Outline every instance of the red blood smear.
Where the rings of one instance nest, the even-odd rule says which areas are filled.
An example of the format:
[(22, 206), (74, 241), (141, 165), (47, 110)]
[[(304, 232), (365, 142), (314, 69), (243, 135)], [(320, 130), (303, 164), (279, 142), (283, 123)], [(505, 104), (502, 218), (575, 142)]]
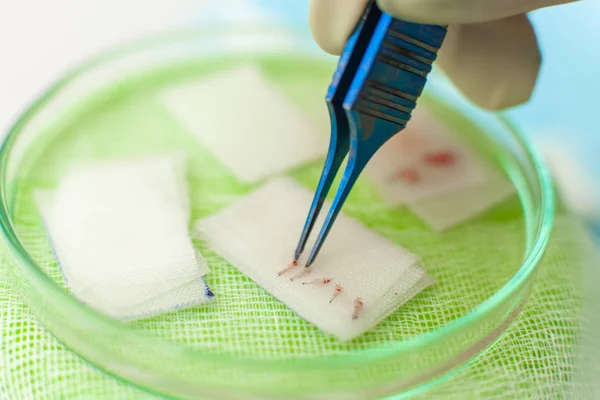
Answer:
[(455, 163), (456, 159), (455, 155), (451, 152), (447, 151), (445, 152), (441, 152), (431, 153), (425, 156), (425, 161), (429, 164), (433, 166), (440, 166), (442, 167), (449, 166)]
[(294, 260), (292, 263), (294, 266), (297, 266), (297, 261)]
[(405, 169), (401, 169), (395, 174), (395, 178), (403, 181), (409, 183), (415, 183), (419, 181), (420, 177), (417, 171), (413, 170), (415, 169), (403, 168)]

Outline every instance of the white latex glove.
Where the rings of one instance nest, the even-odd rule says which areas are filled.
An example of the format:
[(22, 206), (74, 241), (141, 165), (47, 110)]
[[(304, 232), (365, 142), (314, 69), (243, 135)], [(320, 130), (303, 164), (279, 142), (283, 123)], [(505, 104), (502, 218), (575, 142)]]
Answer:
[[(377, 0), (381, 9), (396, 17), (413, 22), (449, 25), (447, 38), (438, 55), (438, 64), (460, 90), (475, 103), (487, 109), (501, 109), (520, 104), (528, 100), (534, 88), (541, 61), (541, 57), (534, 31), (525, 13), (540, 8), (571, 2), (577, 0)], [(330, 54), (339, 55), (369, 0), (310, 0), (310, 25), (315, 39), (321, 48)]]

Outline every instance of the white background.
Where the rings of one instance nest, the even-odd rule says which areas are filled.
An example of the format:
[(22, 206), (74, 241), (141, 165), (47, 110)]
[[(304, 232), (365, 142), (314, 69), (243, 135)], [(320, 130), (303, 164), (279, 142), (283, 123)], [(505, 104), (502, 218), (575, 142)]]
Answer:
[(119, 43), (147, 34), (187, 24), (191, 14), (198, 13), (207, 0), (172, 0), (166, 1), (134, 0), (0, 0), (0, 128), (2, 132), (24, 107), (55, 79), (84, 59)]

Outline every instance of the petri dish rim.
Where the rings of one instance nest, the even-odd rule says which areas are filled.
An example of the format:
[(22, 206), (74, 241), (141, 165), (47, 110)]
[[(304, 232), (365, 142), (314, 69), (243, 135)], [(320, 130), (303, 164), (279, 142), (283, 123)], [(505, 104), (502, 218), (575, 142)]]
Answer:
[[(196, 36), (223, 33), (222, 29), (209, 29), (203, 28), (165, 33), (136, 40), (114, 48), (89, 59), (67, 72), (46, 90), (26, 108), (9, 128), (0, 148), (0, 228), (10, 250), (19, 262), (19, 270), (29, 277), (38, 281), (55, 296), (75, 307), (97, 324), (99, 329), (104, 327), (113, 329), (124, 335), (135, 335), (137, 341), (143, 340), (172, 354), (181, 353), (183, 348), (187, 357), (201, 357), (202, 360), (224, 365), (232, 363), (275, 367), (290, 366), (290, 359), (278, 360), (261, 360), (238, 358), (223, 354), (213, 354), (208, 351), (171, 343), (129, 327), (81, 303), (65, 292), (47, 276), (29, 255), (19, 238), (10, 216), (10, 200), (7, 191), (7, 167), (12, 149), (20, 133), (34, 115), (77, 78), (88, 71), (132, 52), (148, 50)], [(400, 356), (404, 352), (424, 348), (446, 337), (461, 331), (493, 311), (495, 305), (507, 299), (530, 279), (543, 256), (551, 235), (554, 221), (554, 200), (552, 183), (549, 172), (522, 132), (504, 115), (499, 114), (495, 117), (512, 135), (531, 162), (539, 191), (541, 212), (536, 222), (536, 234), (521, 265), (512, 278), (502, 287), (468, 313), (437, 329), (400, 341), (369, 348), (357, 349), (350, 353), (319, 358), (320, 367), (325, 368), (377, 360), (384, 358)], [(316, 359), (293, 359), (293, 369), (314, 369)], [(252, 26), (241, 29), (246, 34), (256, 32), (265, 33), (265, 28)], [(88, 362), (94, 364), (84, 355), (80, 355)], [(271, 34), (282, 33), (278, 29)]]

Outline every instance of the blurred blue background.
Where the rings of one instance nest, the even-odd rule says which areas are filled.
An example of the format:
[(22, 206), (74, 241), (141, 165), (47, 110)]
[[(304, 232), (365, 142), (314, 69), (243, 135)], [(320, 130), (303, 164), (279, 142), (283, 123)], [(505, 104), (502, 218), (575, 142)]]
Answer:
[[(527, 131), (536, 134), (557, 134), (564, 135), (583, 151), (598, 149), (600, 142), (598, 133), (600, 118), (598, 95), (600, 94), (600, 50), (598, 46), (600, 42), (600, 2), (584, 0), (576, 3), (540, 10), (532, 14), (532, 20), (537, 31), (543, 56), (543, 64), (537, 88), (530, 103), (510, 112), (511, 116)], [(588, 162), (595, 162), (596, 167), (600, 167), (600, 160), (593, 151)]]

